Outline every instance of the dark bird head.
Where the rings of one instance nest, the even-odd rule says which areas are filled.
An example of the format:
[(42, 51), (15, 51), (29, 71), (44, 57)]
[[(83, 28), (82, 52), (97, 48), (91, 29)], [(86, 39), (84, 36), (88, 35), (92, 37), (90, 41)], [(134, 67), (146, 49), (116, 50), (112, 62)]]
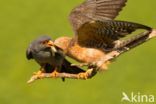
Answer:
[(55, 48), (54, 43), (49, 36), (42, 36), (36, 39), (37, 40), (32, 41), (27, 49), (26, 53), (27, 59), (31, 59), (35, 57), (32, 57), (37, 53), (42, 51), (45, 52), (49, 51), (50, 52), (51, 51), (54, 56), (56, 54), (54, 54), (57, 50)]

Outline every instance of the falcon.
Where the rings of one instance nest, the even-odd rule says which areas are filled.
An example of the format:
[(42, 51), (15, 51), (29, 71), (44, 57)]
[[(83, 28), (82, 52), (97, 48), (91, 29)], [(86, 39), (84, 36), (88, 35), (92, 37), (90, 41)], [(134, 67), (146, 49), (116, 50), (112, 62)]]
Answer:
[[(106, 70), (108, 65), (113, 58), (119, 55), (120, 52), (124, 50), (125, 51), (130, 49), (137, 45), (142, 43), (142, 38), (144, 42), (145, 41), (146, 41), (149, 35), (154, 29), (148, 26), (141, 24), (132, 22), (124, 21), (114, 20), (122, 9), (126, 4), (127, 0), (86, 0), (72, 10), (69, 16), (69, 20), (71, 24), (74, 33), (73, 37), (60, 37), (54, 40), (53, 45), (55, 47), (57, 47), (63, 51), (65, 55), (81, 63), (79, 64), (71, 64), (71, 66), (88, 66), (87, 72), (89, 70), (95, 72), (101, 71), (102, 70)], [(143, 30), (146, 32), (136, 35), (132, 35), (127, 38), (124, 38), (127, 36), (137, 30)], [(84, 72), (83, 71), (79, 77), (86, 79), (91, 77), (88, 73)], [(54, 59), (50, 62), (53, 63), (53, 62), (57, 64), (57, 60)], [(60, 65), (63, 62), (59, 62)]]
[[(84, 72), (85, 71), (75, 66), (71, 66), (71, 63), (65, 59), (65, 56), (63, 52), (60, 48), (56, 47), (53, 42), (49, 36), (42, 36), (36, 39), (37, 40), (32, 41), (27, 49), (26, 54), (28, 60), (33, 59), (41, 66), (40, 71), (39, 71), (33, 74), (37, 75), (41, 75), (43, 73), (51, 73), (51, 76), (55, 77), (59, 72), (62, 73), (60, 72), (72, 73), (76, 74), (82, 72)], [(62, 78), (63, 80), (64, 82), (64, 78)]]

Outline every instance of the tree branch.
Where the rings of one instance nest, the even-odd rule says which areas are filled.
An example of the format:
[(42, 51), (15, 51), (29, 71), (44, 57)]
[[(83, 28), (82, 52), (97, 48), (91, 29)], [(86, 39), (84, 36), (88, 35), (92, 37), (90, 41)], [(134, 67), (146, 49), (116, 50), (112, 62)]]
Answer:
[(77, 77), (79, 76), (77, 74), (63, 73), (58, 73), (55, 77), (51, 75), (53, 74), (48, 73), (43, 73), (39, 75), (37, 74), (38, 75), (33, 75), (30, 79), (30, 80), (26, 82), (29, 84), (35, 81), (36, 80), (46, 78), (66, 78), (77, 79), (81, 79)]
[(50, 73), (42, 73), (33, 75), (27, 82), (29, 84), (39, 79), (48, 78), (65, 78), (76, 79), (80, 79), (85, 80), (91, 78), (96, 74), (95, 70), (91, 69), (89, 69), (85, 72), (81, 72), (77, 74), (67, 73), (63, 72), (65, 73), (58, 73), (54, 76)]

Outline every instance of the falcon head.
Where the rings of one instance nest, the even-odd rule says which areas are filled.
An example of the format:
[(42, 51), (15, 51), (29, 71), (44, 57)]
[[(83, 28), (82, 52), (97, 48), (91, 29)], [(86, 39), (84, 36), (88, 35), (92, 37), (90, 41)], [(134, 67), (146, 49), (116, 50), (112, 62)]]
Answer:
[(26, 54), (27, 59), (33, 59), (34, 57), (33, 56), (37, 54), (37, 53), (42, 51), (41, 56), (45, 54), (46, 57), (46, 51), (48, 53), (49, 52), (50, 53), (51, 52), (53, 56), (54, 56), (57, 51), (55, 47), (54, 43), (49, 36), (42, 36), (36, 39), (37, 40), (32, 41), (27, 49)]

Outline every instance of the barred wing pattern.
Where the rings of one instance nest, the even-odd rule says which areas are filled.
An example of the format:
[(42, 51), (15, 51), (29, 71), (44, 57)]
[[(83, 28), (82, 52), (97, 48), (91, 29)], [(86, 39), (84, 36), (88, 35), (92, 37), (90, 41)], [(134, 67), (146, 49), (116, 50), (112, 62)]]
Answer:
[(78, 42), (79, 44), (84, 46), (87, 47), (102, 48), (106, 49), (107, 48), (113, 48), (115, 44), (114, 41), (118, 40), (123, 37), (124, 37), (129, 34), (138, 29), (152, 30), (151, 29), (151, 28), (147, 26), (141, 24), (130, 22), (123, 21), (119, 21), (113, 20), (114, 21), (109, 20), (107, 21), (94, 21), (85, 23), (84, 25), (79, 28), (77, 32), (78, 32)]

